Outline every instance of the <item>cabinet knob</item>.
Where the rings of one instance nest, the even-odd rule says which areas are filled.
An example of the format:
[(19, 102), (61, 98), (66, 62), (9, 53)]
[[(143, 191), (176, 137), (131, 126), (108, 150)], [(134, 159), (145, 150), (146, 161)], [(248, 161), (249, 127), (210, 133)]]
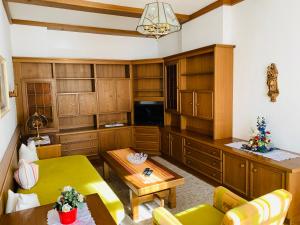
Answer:
[(215, 176), (218, 174), (214, 173), (212, 175), (213, 177), (217, 177)]
[(194, 104), (192, 103), (194, 102), (189, 102), (190, 105)]
[(190, 155), (191, 153), (191, 151), (187, 151), (187, 154)]
[(213, 151), (212, 154), (215, 155), (216, 155), (216, 152)]
[(245, 164), (241, 164), (240, 167), (243, 168), (245, 167)]
[(216, 166), (216, 162), (214, 162), (210, 165), (215, 166)]
[(189, 160), (186, 161), (188, 162), (186, 163), (191, 164), (191, 161)]
[(253, 168), (253, 172), (256, 173), (257, 171), (257, 169), (255, 168)]

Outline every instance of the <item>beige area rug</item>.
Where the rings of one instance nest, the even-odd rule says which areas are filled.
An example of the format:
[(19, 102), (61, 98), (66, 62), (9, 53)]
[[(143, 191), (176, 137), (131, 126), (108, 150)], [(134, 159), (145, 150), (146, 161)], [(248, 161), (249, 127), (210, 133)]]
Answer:
[[(174, 214), (185, 210), (197, 205), (205, 203), (212, 204), (213, 198), (213, 193), (214, 187), (189, 173), (183, 170), (172, 164), (160, 157), (153, 157), (154, 160), (160, 163), (173, 171), (177, 173), (185, 178), (185, 184), (177, 187), (177, 207), (173, 209), (169, 209), (165, 203), (165, 207)], [(125, 218), (121, 224), (124, 225), (152, 225), (152, 210), (159, 206), (157, 202), (154, 201), (140, 205), (139, 210), (139, 219), (136, 223), (131, 219), (130, 214), (129, 189), (117, 176), (112, 173), (111, 176), (110, 182), (108, 183), (110, 186), (120, 199), (124, 205), (126, 214)], [(98, 172), (102, 175), (102, 169), (99, 165), (97, 168)]]

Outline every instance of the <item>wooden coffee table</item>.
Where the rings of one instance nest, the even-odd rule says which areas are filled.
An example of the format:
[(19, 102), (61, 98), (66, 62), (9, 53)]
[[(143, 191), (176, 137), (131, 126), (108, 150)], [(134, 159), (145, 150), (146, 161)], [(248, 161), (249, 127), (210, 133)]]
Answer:
[[(168, 198), (168, 205), (171, 209), (176, 207), (176, 186), (184, 184), (184, 178), (163, 166), (157, 162), (151, 159), (147, 159), (147, 161), (140, 165), (134, 165), (130, 163), (127, 159), (127, 155), (130, 153), (135, 153), (135, 151), (129, 148), (126, 149), (123, 149), (103, 152), (101, 153), (104, 163), (104, 178), (109, 180), (109, 170), (112, 169), (125, 183), (130, 189), (130, 201), (132, 213), (132, 219), (137, 221), (139, 212), (138, 211), (138, 206), (143, 203), (147, 202), (152, 201), (157, 197), (160, 201), (162, 207), (164, 204), (164, 199)], [(154, 172), (148, 177), (144, 176), (143, 172), (145, 168), (151, 168)]]
[[(47, 214), (49, 210), (53, 209), (54, 202), (53, 204), (50, 204), (34, 208), (3, 215), (0, 218), (0, 225), (47, 225)], [(116, 225), (116, 223), (106, 207), (105, 206), (98, 194), (94, 194), (86, 196), (86, 201), (89, 209), (94, 220), (97, 225)]]

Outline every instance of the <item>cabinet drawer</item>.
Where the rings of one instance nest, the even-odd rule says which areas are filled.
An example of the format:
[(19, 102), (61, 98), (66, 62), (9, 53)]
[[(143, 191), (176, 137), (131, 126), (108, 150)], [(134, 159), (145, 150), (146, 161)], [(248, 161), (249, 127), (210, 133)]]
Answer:
[(146, 150), (150, 150), (159, 151), (159, 143), (153, 142), (144, 142), (136, 141), (135, 144), (135, 148), (137, 149), (144, 150), (142, 149)]
[(147, 135), (135, 134), (135, 139), (136, 141), (147, 142), (159, 142), (159, 136), (157, 135)]
[(151, 135), (155, 135), (159, 136), (159, 129), (156, 127), (135, 127), (134, 132), (135, 130), (135, 134), (140, 134)]
[(73, 143), (63, 144), (62, 150), (64, 151), (67, 150), (74, 150), (90, 148), (95, 148), (93, 147), (97, 148), (98, 142), (97, 140), (94, 140), (90, 141), (86, 141)]
[(66, 143), (82, 141), (97, 139), (97, 134), (96, 132), (92, 132), (92, 133), (73, 134), (68, 135), (64, 135), (60, 136), (60, 142), (62, 143)]
[(211, 146), (200, 143), (199, 142), (188, 139), (186, 139), (185, 142), (185, 146), (193, 148), (207, 154), (212, 156), (218, 159), (221, 159), (222, 155), (221, 154), (221, 150), (211, 147)]
[(222, 170), (222, 165), (221, 161), (215, 158), (214, 158), (202, 153), (199, 151), (194, 150), (187, 147), (185, 147), (185, 152), (184, 150), (185, 156), (186, 157), (193, 158), (198, 160), (204, 164), (215, 169), (216, 169), (221, 172)]
[(98, 149), (96, 148), (91, 148), (87, 149), (82, 149), (67, 151), (62, 151), (62, 155), (64, 156), (73, 155), (88, 155), (86, 156), (93, 155), (97, 155), (98, 153)]
[(185, 160), (186, 165), (191, 168), (199, 172), (204, 175), (209, 177), (215, 180), (216, 181), (221, 183), (222, 181), (222, 173), (216, 170), (209, 167), (208, 167), (197, 160), (187, 157)]

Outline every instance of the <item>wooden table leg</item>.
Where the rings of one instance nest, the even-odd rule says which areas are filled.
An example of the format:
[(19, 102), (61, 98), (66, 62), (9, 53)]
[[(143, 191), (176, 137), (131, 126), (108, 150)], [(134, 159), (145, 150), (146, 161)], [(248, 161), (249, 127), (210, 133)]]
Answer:
[(130, 192), (130, 201), (131, 207), (132, 217), (133, 221), (136, 221), (139, 217), (139, 198), (131, 189)]
[(176, 188), (170, 188), (169, 191), (168, 204), (169, 208), (175, 208), (176, 206)]
[(105, 180), (109, 180), (110, 173), (109, 175), (110, 172), (110, 169), (107, 163), (105, 162), (104, 161), (103, 168), (103, 172), (104, 178)]

